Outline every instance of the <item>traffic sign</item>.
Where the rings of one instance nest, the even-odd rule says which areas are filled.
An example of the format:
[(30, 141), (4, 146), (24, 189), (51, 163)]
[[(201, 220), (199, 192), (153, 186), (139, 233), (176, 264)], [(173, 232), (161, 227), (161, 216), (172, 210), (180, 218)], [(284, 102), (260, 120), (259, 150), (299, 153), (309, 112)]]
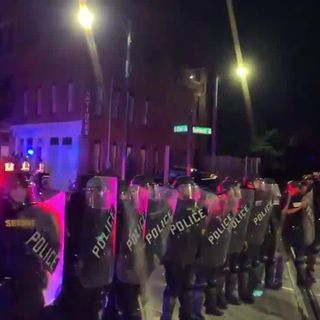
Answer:
[(194, 134), (211, 135), (212, 133), (212, 129), (209, 127), (203, 127), (197, 126), (193, 126), (192, 130)]
[[(193, 134), (210, 135), (212, 134), (212, 130), (210, 127), (198, 126), (193, 126), (192, 128), (192, 132)], [(178, 125), (174, 126), (174, 133), (187, 133), (188, 131), (188, 125), (184, 124), (185, 125)]]

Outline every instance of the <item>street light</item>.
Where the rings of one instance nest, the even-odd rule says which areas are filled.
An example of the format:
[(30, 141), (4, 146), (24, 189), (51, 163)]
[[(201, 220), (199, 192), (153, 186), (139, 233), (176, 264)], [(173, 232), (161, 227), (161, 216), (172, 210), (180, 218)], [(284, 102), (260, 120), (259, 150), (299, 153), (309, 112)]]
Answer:
[(237, 76), (241, 79), (245, 79), (247, 76), (249, 72), (248, 68), (247, 67), (243, 65), (239, 65), (236, 70), (236, 72)]
[(78, 20), (83, 29), (87, 30), (91, 30), (94, 20), (94, 16), (92, 12), (89, 9), (86, 4), (80, 4), (80, 6), (78, 14)]

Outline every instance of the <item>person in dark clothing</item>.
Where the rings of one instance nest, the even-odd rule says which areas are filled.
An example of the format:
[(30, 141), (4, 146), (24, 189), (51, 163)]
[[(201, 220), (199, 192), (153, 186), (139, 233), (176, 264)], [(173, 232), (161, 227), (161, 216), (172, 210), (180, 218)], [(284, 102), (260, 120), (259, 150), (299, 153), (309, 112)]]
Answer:
[(227, 302), (225, 297), (226, 265), (228, 251), (232, 234), (232, 224), (235, 212), (238, 205), (238, 200), (234, 189), (233, 184), (230, 180), (226, 179), (216, 187), (217, 196), (211, 191), (204, 195), (204, 201), (207, 213), (206, 222), (202, 238), (199, 257), (196, 262), (195, 267), (195, 272), (196, 278), (193, 293), (193, 319), (204, 319), (202, 312), (203, 304), (206, 309), (206, 314), (217, 316), (223, 316), (223, 310), (227, 308)]
[(265, 265), (265, 288), (269, 289), (273, 289), (277, 290), (281, 288), (282, 284), (281, 276), (277, 278), (277, 274), (281, 271), (281, 266), (282, 262), (281, 257), (276, 256), (280, 249), (281, 233), (282, 215), (280, 202), (281, 196), (280, 190), (277, 184), (273, 180), (269, 180), (273, 195), (273, 208), (272, 212), (271, 217), (268, 224), (267, 230), (261, 252), (261, 259)]
[(297, 272), (297, 285), (305, 287), (311, 284), (307, 277), (306, 270), (306, 252), (305, 237), (303, 227), (303, 210), (306, 206), (306, 204), (303, 200), (303, 196), (300, 183), (295, 181), (292, 181), (288, 183), (287, 197), (284, 200), (286, 204), (283, 207), (282, 211), (285, 216), (284, 229), (283, 228), (284, 237), (288, 245), (292, 247), (294, 251), (295, 257), (295, 264)]
[(192, 279), (194, 274), (193, 265), (199, 252), (201, 237), (202, 225), (204, 221), (205, 217), (203, 210), (199, 207), (197, 202), (199, 195), (197, 191), (197, 187), (192, 178), (188, 177), (179, 177), (174, 184), (178, 192), (178, 198), (172, 224), (170, 228), (170, 234), (168, 240), (167, 249), (163, 258), (163, 262), (165, 270), (166, 286), (163, 295), (162, 320), (170, 320), (172, 319), (177, 297), (180, 303), (179, 320), (187, 320), (191, 319), (192, 307)]
[(31, 220), (29, 225), (23, 228), (19, 226), (20, 213), (28, 207), (27, 199), (28, 195), (27, 189), (28, 185), (23, 176), (19, 174), (14, 173), (9, 181), (6, 195), (2, 193), (0, 208), (0, 281), (5, 283), (0, 289), (0, 299), (6, 295), (8, 304), (5, 310), (0, 310), (0, 318), (3, 320), (33, 320), (37, 319), (44, 304), (44, 299), (42, 291), (46, 286), (47, 279), (45, 270), (37, 257), (32, 254), (26, 247), (25, 242), (32, 232), (34, 225)]

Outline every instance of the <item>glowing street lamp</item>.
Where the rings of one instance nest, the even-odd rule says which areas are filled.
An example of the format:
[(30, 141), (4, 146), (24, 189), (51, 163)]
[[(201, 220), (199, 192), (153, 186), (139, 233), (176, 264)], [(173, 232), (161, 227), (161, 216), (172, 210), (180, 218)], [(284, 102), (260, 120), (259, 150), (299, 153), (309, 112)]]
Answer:
[(83, 29), (87, 30), (91, 30), (94, 20), (94, 16), (92, 12), (89, 9), (86, 4), (80, 4), (80, 6), (78, 14), (78, 20)]
[(239, 65), (236, 70), (236, 72), (237, 76), (241, 79), (245, 79), (249, 73), (249, 71), (247, 67), (243, 65)]

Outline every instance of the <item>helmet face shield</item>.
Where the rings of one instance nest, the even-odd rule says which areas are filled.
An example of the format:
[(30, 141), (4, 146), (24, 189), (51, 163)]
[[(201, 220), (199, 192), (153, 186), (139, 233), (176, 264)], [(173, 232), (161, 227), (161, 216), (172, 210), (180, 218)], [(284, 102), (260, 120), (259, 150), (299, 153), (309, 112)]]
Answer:
[(130, 195), (130, 199), (133, 201), (134, 205), (134, 206), (139, 213), (145, 213), (147, 209), (149, 194), (149, 188), (140, 186), (134, 185), (130, 187), (129, 191)]
[(204, 194), (204, 205), (207, 210), (209, 215), (211, 214), (215, 215), (219, 215), (220, 211), (221, 213), (220, 206), (220, 201), (218, 196), (212, 193), (208, 193), (210, 192)]
[(115, 192), (114, 188), (113, 181), (106, 180), (100, 177), (94, 177), (88, 181), (85, 189), (86, 201), (87, 205), (91, 208), (103, 210), (107, 210), (111, 209), (114, 205), (115, 199)]
[(193, 184), (181, 184), (183, 185), (179, 185), (178, 190), (179, 195), (181, 199), (185, 199), (186, 200), (188, 199), (197, 201), (200, 199), (201, 195), (200, 188), (197, 186)]

